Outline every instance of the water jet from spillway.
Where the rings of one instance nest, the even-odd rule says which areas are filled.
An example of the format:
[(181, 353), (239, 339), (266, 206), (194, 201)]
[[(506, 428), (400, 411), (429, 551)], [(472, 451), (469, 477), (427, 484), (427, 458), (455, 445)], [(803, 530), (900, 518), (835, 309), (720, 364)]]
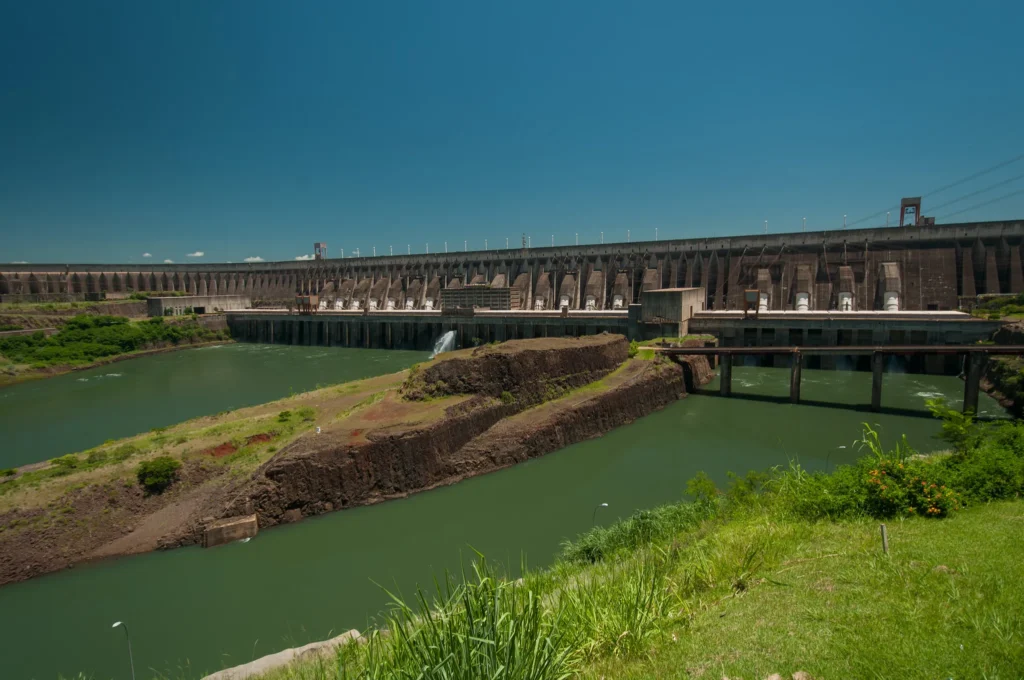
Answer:
[(435, 358), (439, 354), (453, 350), (455, 345), (455, 331), (447, 331), (439, 337), (435, 343), (431, 358)]

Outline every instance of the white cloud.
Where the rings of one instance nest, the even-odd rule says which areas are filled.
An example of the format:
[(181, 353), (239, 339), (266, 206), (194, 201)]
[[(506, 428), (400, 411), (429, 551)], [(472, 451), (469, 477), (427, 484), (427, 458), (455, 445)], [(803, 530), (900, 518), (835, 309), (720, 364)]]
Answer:
[(200, 258), (204, 256), (204, 252), (202, 251), (198, 251), (191, 253), (187, 254), (187, 257), (194, 258)]
[(258, 256), (252, 256), (244, 258), (244, 262), (263, 262), (264, 260), (262, 257)]
[(169, 259), (165, 259), (163, 262), (166, 264), (173, 264), (173, 260)]
[(28, 262), (26, 261), (14, 261), (10, 263), (12, 264), (21, 265), (28, 264)]
[(314, 255), (310, 254), (306, 254), (304, 255), (296, 256), (294, 259), (299, 261), (312, 260), (314, 259)]
[(152, 257), (151, 253), (147, 252), (145, 253), (143, 253), (142, 256), (144, 258), (150, 258)]

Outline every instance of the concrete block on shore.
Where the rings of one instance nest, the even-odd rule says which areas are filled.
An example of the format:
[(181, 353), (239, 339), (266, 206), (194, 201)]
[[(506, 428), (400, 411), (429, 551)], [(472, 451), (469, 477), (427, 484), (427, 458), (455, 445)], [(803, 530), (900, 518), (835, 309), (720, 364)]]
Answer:
[(262, 657), (246, 664), (222, 670), (204, 677), (203, 680), (243, 680), (261, 675), (282, 667), (309, 654), (321, 653), (322, 654), (333, 653), (336, 648), (350, 641), (360, 639), (360, 632), (353, 629), (345, 633), (329, 640), (311, 643), (301, 647), (288, 649)]
[(203, 546), (208, 548), (239, 540), (256, 536), (258, 532), (258, 523), (256, 514), (237, 516), (215, 521), (207, 525), (204, 532)]

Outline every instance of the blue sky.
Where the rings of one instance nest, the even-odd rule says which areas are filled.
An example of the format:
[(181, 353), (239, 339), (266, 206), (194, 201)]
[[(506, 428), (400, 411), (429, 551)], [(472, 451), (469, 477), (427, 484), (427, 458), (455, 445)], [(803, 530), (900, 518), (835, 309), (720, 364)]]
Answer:
[[(772, 230), (831, 228), (859, 219), (1024, 153), (1023, 2), (825, 3), (544, 2), (187, 0), (181, 2), (0, 0), (0, 262), (240, 261), (247, 257), (288, 259), (311, 252), (313, 241), (327, 241), (331, 254), (432, 249), (513, 245), (527, 232), (535, 245), (579, 242), (647, 239), (712, 236)], [(938, 217), (1024, 188), (1023, 160), (925, 199), (925, 209), (1005, 181), (1003, 185), (938, 211)], [(948, 218), (952, 221), (1024, 217), (1023, 194)]]

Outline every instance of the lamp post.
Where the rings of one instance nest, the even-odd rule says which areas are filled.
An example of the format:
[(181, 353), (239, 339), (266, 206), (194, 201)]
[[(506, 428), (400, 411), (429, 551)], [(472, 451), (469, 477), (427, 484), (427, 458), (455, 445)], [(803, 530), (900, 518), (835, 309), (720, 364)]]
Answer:
[(627, 229), (627, 242), (630, 242), (630, 231), (631, 230)]
[(659, 240), (658, 237), (658, 229), (656, 226), (655, 231), (655, 239), (656, 241)]
[(597, 511), (601, 508), (608, 507), (609, 504), (607, 502), (603, 502), (594, 508), (592, 515), (592, 525), (594, 525), (596, 521), (596, 515)]
[(600, 234), (600, 241), (602, 245), (604, 242), (603, 231), (601, 231)]
[(803, 231), (806, 232), (806, 217), (804, 217), (803, 220)]
[(130, 638), (127, 625), (119, 620), (118, 622), (113, 623), (112, 628), (122, 627), (124, 629), (126, 637), (128, 649), (130, 664), (132, 680), (135, 679), (133, 658), (132, 657)]
[(765, 219), (764, 224), (765, 234), (769, 233), (768, 232), (768, 221), (766, 220)]

